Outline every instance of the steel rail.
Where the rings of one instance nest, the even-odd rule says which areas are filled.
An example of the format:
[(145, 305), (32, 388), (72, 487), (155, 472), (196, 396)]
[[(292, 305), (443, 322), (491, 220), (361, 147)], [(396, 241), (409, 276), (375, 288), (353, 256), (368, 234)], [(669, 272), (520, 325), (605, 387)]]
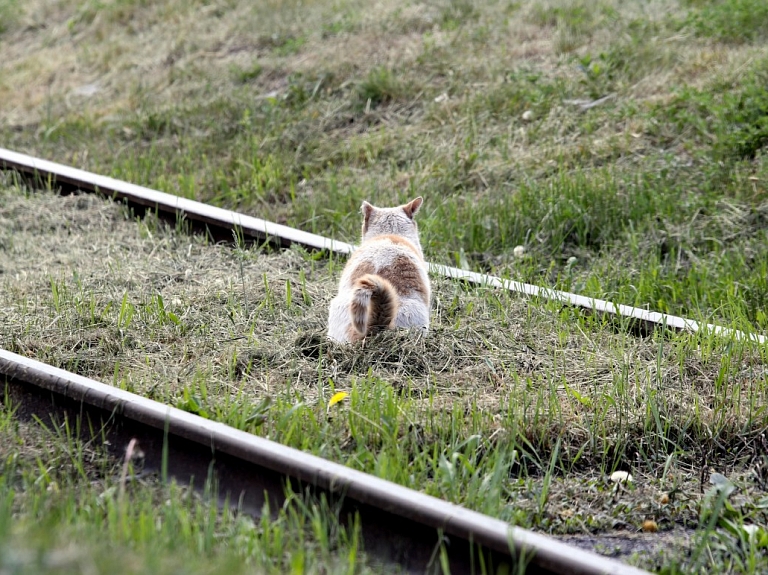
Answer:
[(409, 573), (431, 573), (440, 571), (439, 548), (442, 542), (452, 573), (480, 573), (480, 556), (488, 573), (525, 564), (526, 572), (581, 575), (639, 575), (647, 572), (558, 541), (407, 488), (99, 382), (4, 350), (0, 350), (0, 381), (4, 378), (8, 398), (20, 417), (61, 425), (66, 419), (70, 429), (79, 429), (87, 439), (101, 439), (117, 457), (123, 457), (129, 440), (137, 440), (144, 457), (144, 470), (164, 470), (181, 482), (202, 488), (206, 480), (213, 482), (220, 497), (257, 516), (268, 501), (270, 509), (280, 509), (286, 498), (286, 484), (299, 491), (309, 488), (316, 497), (322, 495), (340, 511), (340, 520), (358, 514), (366, 553), (380, 560), (395, 563)]
[[(0, 169), (13, 170), (46, 185), (63, 185), (123, 200), (134, 206), (154, 210), (161, 215), (178, 217), (203, 226), (213, 237), (231, 239), (233, 233), (241, 234), (246, 239), (265, 241), (285, 247), (295, 244), (315, 250), (326, 250), (333, 253), (345, 255), (355, 250), (353, 245), (264, 220), (100, 175), (0, 148)], [(766, 336), (759, 334), (748, 334), (742, 331), (680, 317), (575, 294), (438, 264), (429, 264), (431, 272), (445, 277), (463, 280), (475, 284), (495, 287), (534, 297), (538, 297), (587, 310), (633, 321), (644, 327), (660, 327), (677, 331), (704, 331), (726, 338), (741, 340), (747, 339), (761, 344), (767, 341)]]

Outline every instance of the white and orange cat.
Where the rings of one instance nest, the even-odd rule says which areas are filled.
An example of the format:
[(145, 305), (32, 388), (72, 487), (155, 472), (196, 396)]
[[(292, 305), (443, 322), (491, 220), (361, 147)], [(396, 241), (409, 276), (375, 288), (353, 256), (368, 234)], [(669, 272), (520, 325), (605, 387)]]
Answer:
[(364, 201), (362, 205), (363, 222), (362, 229), (362, 243), (352, 254), (342, 273), (338, 295), (330, 302), (328, 336), (338, 342), (356, 342), (379, 330), (403, 327), (420, 327), (427, 331), (429, 323), (431, 290), (414, 216), (422, 205), (423, 199), (418, 197), (407, 204), (392, 208), (378, 208)]

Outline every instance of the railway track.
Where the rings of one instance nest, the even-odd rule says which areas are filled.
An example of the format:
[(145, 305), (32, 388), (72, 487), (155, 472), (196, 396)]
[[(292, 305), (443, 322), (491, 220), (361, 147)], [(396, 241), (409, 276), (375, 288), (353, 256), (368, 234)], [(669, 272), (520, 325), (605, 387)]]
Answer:
[[(203, 231), (216, 240), (231, 240), (234, 232), (246, 240), (264, 242), (283, 247), (297, 244), (312, 250), (323, 250), (342, 255), (352, 253), (353, 245), (242, 214), (85, 171), (0, 148), (0, 169), (15, 171), (38, 184), (97, 193), (124, 201), (130, 206), (139, 210), (154, 210), (158, 215), (175, 219), (182, 218), (194, 228)], [(444, 277), (463, 280), (473, 284), (495, 287), (530, 296), (554, 301), (588, 311), (624, 319), (646, 332), (656, 328), (695, 332), (704, 330), (727, 338), (748, 339), (761, 343), (767, 342), (766, 335), (745, 333), (741, 331), (671, 315), (529, 284), (443, 265), (430, 263), (430, 272)]]
[(7, 395), (18, 417), (60, 427), (67, 420), (70, 429), (79, 429), (85, 440), (99, 439), (116, 458), (124, 458), (128, 444), (135, 439), (143, 455), (142, 472), (159, 472), (176, 478), (180, 483), (204, 489), (208, 480), (213, 481), (221, 501), (236, 502), (239, 509), (258, 516), (268, 501), (270, 509), (280, 509), (285, 502), (286, 484), (296, 493), (308, 493), (312, 497), (325, 497), (344, 523), (358, 515), (366, 554), (380, 561), (395, 564), (407, 573), (439, 573), (441, 544), (449, 562), (451, 574), (509, 572), (523, 565), (526, 573), (589, 575), (641, 575), (644, 571), (521, 528), (401, 486), (99, 382), (4, 350), (0, 350), (0, 380), (4, 380)]
[[(452, 573), (479, 573), (480, 557), (488, 572), (526, 564), (526, 572), (561, 574), (638, 574), (644, 571), (503, 522), (423, 494), (69, 372), (0, 349), (0, 376), (20, 417), (58, 424), (67, 419), (89, 439), (101, 437), (114, 456), (122, 458), (131, 439), (139, 441), (145, 471), (165, 471), (182, 482), (203, 489), (207, 480), (214, 480), (222, 501), (237, 501), (242, 510), (258, 515), (268, 501), (270, 509), (279, 509), (286, 500), (286, 483), (296, 492), (308, 492), (311, 497), (324, 497), (338, 509), (342, 520), (358, 514), (366, 553), (412, 573), (438, 572), (440, 545), (446, 552)], [(355, 246), (233, 212), (42, 160), (0, 149), (0, 168), (15, 171), (39, 184), (72, 188), (120, 199), (137, 209), (149, 209), (171, 218), (182, 218), (217, 239), (231, 239), (233, 231), (248, 239), (284, 247), (296, 243), (311, 249), (348, 255)], [(765, 337), (594, 299), (440, 265), (430, 265), (433, 273), (552, 300), (593, 311), (623, 317), (654, 327), (691, 330), (708, 329), (727, 337), (754, 339), (762, 343)]]

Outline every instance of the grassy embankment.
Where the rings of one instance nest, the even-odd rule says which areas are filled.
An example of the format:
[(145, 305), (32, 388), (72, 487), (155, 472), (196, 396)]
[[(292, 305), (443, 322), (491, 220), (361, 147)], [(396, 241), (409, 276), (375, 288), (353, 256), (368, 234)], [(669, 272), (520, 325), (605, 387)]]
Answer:
[[(767, 13), (760, 1), (625, 4), (609, 2), (468, 3), (264, 3), (260, 5), (120, 2), (7, 9), (3, 2), (2, 133), (5, 146), (348, 240), (355, 240), (361, 198), (384, 204), (418, 193), (427, 198), (421, 224), (427, 258), (750, 330), (766, 330), (767, 267), (765, 163), (768, 59), (764, 48)], [(655, 567), (759, 572), (765, 562), (764, 408), (766, 397), (765, 349), (700, 335), (635, 337), (613, 326), (541, 303), (438, 281), (434, 336), (424, 341), (393, 333), (363, 351), (319, 348), (324, 312), (339, 265), (296, 252), (267, 257), (248, 250), (215, 248), (157, 229), (151, 221), (121, 227), (121, 234), (106, 243), (97, 217), (68, 228), (78, 238), (97, 230), (90, 256), (47, 258), (62, 244), (64, 223), (9, 227), (4, 293), (2, 345), (531, 527), (557, 533), (634, 531), (648, 518), (670, 532), (669, 552)], [(727, 507), (700, 495), (711, 472), (726, 473), (741, 489)], [(7, 191), (3, 217), (14, 223), (43, 208)], [(616, 490), (603, 477), (617, 468), (633, 470), (635, 486)], [(351, 391), (350, 400), (328, 415), (325, 403), (334, 389)], [(42, 265), (23, 267), (25, 249)], [(528, 250), (521, 260), (511, 256), (516, 244)], [(584, 104), (609, 95), (610, 99), (584, 111)], [(741, 525), (762, 525), (752, 537)]]

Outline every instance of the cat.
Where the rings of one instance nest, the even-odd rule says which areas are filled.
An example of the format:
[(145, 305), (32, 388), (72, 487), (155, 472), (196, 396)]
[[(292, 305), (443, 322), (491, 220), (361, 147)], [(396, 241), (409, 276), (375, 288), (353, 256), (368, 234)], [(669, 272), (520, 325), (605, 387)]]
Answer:
[(431, 289), (414, 216), (424, 202), (421, 196), (404, 205), (392, 208), (376, 208), (365, 200), (361, 207), (363, 217), (361, 245), (353, 252), (342, 273), (338, 294), (331, 302), (329, 310), (328, 337), (338, 342), (357, 342), (380, 330), (404, 327), (419, 327), (428, 331), (431, 294)]

